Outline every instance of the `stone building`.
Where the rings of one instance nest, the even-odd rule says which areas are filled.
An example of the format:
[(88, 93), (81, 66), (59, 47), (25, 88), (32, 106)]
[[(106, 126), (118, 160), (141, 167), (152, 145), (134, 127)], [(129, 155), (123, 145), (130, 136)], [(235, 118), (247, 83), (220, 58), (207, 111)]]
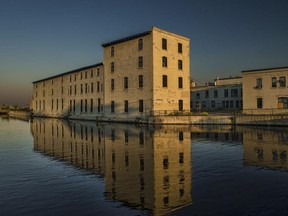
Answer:
[(288, 67), (280, 67), (278, 68), (271, 68), (254, 70), (250, 70), (242, 71), (243, 81), (243, 113), (248, 114), (274, 114), (287, 113), (288, 105), (288, 92), (286, 80), (288, 76)]
[(33, 94), (30, 107), (35, 116), (60, 117), (65, 117), (70, 116), (75, 118), (80, 117), (91, 118), (97, 116), (102, 116), (104, 109), (104, 87), (103, 83), (104, 77), (104, 67), (102, 63), (97, 64), (81, 68), (47, 78), (33, 82)]
[[(133, 121), (141, 119), (145, 121), (151, 116), (160, 112), (168, 112), (190, 110), (190, 68), (189, 39), (185, 37), (153, 27), (150, 31), (145, 32), (117, 40), (102, 44), (104, 51), (104, 62), (51, 77), (33, 82), (33, 96), (31, 101), (31, 105), (34, 115), (38, 115), (54, 117), (61, 117), (93, 119), (101, 117), (103, 120), (120, 121)], [(98, 82), (100, 90), (98, 93)]]
[(203, 86), (198, 86), (194, 83), (191, 83), (191, 94), (190, 92), (191, 100), (191, 111), (228, 111), (238, 111), (242, 109), (242, 77), (228, 77), (230, 78), (215, 79), (215, 83), (209, 83)]

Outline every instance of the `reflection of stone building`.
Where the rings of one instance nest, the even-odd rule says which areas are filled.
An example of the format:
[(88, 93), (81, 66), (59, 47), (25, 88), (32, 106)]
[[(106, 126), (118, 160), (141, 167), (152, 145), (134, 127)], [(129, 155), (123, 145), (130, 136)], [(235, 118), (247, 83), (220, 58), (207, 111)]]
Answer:
[(255, 129), (247, 129), (243, 134), (243, 145), (244, 153), (243, 157), (244, 165), (248, 165), (261, 167), (275, 169), (288, 170), (288, 163), (287, 159), (288, 147), (288, 131), (279, 131), (275, 130)]
[(94, 171), (103, 176), (105, 180), (106, 198), (120, 201), (131, 206), (152, 210), (155, 215), (161, 215), (187, 205), (191, 203), (191, 156), (190, 133), (185, 127), (166, 127), (153, 130), (145, 127), (137, 127), (130, 125), (97, 125), (92, 122), (82, 122), (76, 121), (68, 122), (55, 119), (33, 119), (31, 125), (31, 129), (34, 139), (34, 146), (35, 150), (44, 154), (69, 163), (76, 166)]

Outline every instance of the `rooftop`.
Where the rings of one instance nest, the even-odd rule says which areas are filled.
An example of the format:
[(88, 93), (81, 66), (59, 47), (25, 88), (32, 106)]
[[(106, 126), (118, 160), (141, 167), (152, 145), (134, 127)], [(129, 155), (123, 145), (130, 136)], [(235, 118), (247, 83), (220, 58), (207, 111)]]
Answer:
[(102, 64), (104, 63), (99, 63), (97, 64), (91, 65), (83, 67), (76, 69), (63, 73), (59, 74), (49, 77), (48, 77), (44, 79), (38, 80), (31, 83), (36, 83), (48, 80), (59, 77), (73, 73), (78, 72), (80, 71), (89, 69), (95, 67), (104, 65)]
[(147, 31), (133, 35), (123, 38), (119, 39), (109, 42), (102, 44), (102, 47), (106, 47), (117, 44), (131, 40), (135, 39), (151, 34), (152, 31), (150, 30), (151, 31)]
[(262, 71), (273, 70), (284, 69), (288, 69), (287, 65), (286, 67), (280, 67), (268, 68), (258, 69), (250, 70), (246, 70), (242, 71), (242, 73), (253, 72)]

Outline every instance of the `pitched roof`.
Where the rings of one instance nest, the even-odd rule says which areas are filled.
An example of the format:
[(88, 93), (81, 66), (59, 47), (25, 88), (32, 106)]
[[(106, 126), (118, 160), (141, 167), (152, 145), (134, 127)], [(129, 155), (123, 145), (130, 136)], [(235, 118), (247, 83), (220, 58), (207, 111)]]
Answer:
[(89, 69), (94, 67), (101, 66), (103, 65), (102, 61), (101, 63), (96, 64), (83, 67), (76, 69), (63, 73), (49, 77), (39, 80), (33, 82), (31, 83), (36, 83), (44, 81), (55, 78), (59, 77), (73, 73), (78, 72), (80, 71)]

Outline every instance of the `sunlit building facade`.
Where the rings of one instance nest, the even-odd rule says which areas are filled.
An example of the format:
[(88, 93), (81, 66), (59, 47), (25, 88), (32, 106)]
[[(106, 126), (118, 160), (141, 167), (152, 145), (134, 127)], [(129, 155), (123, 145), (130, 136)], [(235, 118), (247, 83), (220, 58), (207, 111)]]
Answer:
[(152, 26), (151, 30), (124, 38), (106, 43), (102, 44), (104, 52), (104, 62), (98, 64), (75, 70), (62, 74), (33, 82), (33, 94), (31, 102), (31, 109), (36, 116), (60, 117), (91, 119), (100, 119), (114, 121), (147, 121), (153, 115), (163, 111), (185, 111), (190, 109), (190, 40), (185, 37), (153, 27)]
[(279, 114), (288, 113), (288, 91), (287, 89), (288, 67), (282, 67), (280, 68), (269, 68), (265, 69), (253, 70), (242, 71), (243, 81), (243, 113), (248, 114)]

